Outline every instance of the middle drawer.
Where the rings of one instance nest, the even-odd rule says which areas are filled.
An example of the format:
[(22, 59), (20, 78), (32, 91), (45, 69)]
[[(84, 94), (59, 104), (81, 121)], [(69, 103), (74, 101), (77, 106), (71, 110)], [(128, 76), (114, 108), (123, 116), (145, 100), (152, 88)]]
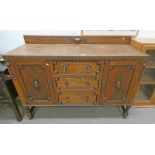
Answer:
[(56, 81), (57, 87), (59, 90), (64, 89), (97, 89), (98, 87), (98, 80), (97, 82), (96, 78), (60, 78), (58, 79), (60, 80)]

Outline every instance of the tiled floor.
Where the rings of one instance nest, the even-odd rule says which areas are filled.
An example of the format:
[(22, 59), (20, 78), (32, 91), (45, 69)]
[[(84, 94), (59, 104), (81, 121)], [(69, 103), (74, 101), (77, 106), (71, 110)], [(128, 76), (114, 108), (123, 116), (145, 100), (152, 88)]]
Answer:
[(26, 113), (25, 115), (25, 111), (21, 109), (23, 115), (23, 119), (21, 122), (17, 122), (13, 112), (9, 107), (7, 104), (5, 104), (0, 106), (0, 124), (14, 124), (18, 123), (35, 124), (74, 124), (122, 124), (134, 123), (133, 124), (137, 123), (138, 124), (145, 123), (154, 124), (155, 122), (155, 108), (131, 108), (129, 111), (129, 116), (125, 119), (122, 118), (119, 108), (109, 107), (40, 107), (36, 109), (35, 117), (31, 120), (28, 119)]

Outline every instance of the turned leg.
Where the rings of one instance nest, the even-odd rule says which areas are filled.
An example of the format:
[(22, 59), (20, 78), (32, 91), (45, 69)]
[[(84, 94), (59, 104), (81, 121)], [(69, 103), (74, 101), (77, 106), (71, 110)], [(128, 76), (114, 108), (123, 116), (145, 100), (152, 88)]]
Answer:
[(18, 121), (21, 121), (22, 120), (22, 116), (17, 104), (18, 103), (14, 100), (16, 99), (12, 99), (12, 102), (9, 103), (15, 114)]
[(128, 115), (129, 106), (123, 105), (121, 105), (120, 108), (121, 114), (122, 112), (122, 117), (125, 119)]
[(25, 107), (27, 113), (27, 117), (28, 116), (30, 120), (32, 119), (34, 115), (34, 111), (35, 107), (34, 106), (32, 107)]

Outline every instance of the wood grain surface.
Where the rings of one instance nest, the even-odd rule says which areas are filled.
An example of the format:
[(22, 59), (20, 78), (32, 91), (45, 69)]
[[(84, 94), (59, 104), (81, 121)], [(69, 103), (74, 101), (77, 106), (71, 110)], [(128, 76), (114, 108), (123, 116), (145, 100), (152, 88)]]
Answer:
[(147, 57), (147, 54), (143, 53), (140, 51), (134, 48), (129, 45), (125, 45), (109, 44), (27, 44), (20, 47), (5, 54), (3, 55), (6, 56), (38, 56), (61, 57), (73, 57), (71, 56), (85, 57), (89, 56), (94, 57), (98, 56), (107, 57)]

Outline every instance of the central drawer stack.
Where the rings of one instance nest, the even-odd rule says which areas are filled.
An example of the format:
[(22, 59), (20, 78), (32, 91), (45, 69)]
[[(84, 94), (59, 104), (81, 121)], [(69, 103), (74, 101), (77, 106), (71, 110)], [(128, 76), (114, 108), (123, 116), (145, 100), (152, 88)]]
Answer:
[(96, 104), (98, 99), (99, 84), (100, 66), (100, 65), (95, 62), (75, 62), (61, 61), (57, 61), (54, 65), (54, 75), (56, 82), (56, 87), (58, 99), (58, 102), (61, 104), (84, 104), (82, 105), (89, 104)]

